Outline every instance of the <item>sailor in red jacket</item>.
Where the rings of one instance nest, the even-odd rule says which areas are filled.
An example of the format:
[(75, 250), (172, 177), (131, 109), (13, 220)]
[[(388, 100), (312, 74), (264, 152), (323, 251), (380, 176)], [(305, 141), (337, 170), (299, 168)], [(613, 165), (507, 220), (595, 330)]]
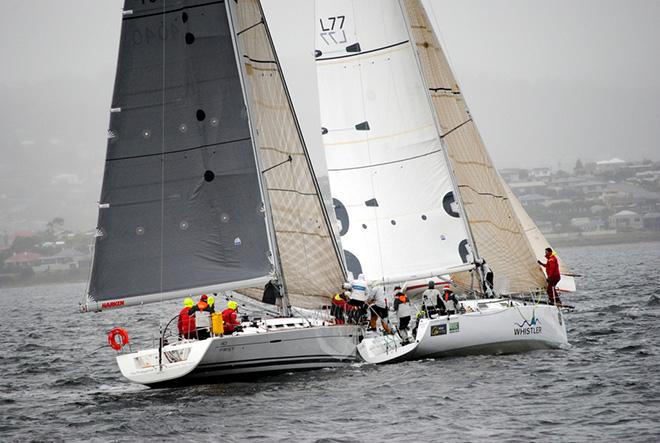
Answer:
[(225, 334), (230, 334), (236, 331), (241, 331), (241, 324), (237, 317), (238, 303), (232, 300), (228, 302), (228, 308), (223, 311), (222, 314)]
[(549, 247), (545, 249), (545, 256), (547, 260), (545, 264), (540, 261), (537, 262), (542, 266), (546, 268), (547, 282), (547, 292), (550, 305), (551, 303), (561, 307), (561, 303), (556, 287), (561, 278), (557, 256), (550, 247)]
[(191, 297), (184, 300), (184, 308), (180, 311), (177, 324), (180, 337), (190, 339), (195, 338), (196, 326), (196, 321), (195, 316), (189, 316), (189, 310), (194, 306), (194, 302)]

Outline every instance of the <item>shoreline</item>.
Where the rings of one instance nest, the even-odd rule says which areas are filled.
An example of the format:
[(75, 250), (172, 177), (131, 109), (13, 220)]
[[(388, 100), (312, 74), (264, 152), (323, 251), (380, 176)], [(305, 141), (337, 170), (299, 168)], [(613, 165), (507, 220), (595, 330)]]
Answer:
[(584, 246), (591, 246), (634, 243), (660, 241), (660, 231), (643, 231), (641, 232), (622, 232), (614, 234), (592, 235), (584, 235), (579, 233), (554, 237), (551, 235), (546, 236), (547, 240), (552, 246), (557, 247)]

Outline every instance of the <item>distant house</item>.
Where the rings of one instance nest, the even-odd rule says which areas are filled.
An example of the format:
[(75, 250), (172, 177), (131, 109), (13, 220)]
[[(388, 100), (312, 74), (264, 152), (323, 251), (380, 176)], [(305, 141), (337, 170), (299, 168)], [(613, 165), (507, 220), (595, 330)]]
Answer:
[(550, 177), (551, 177), (552, 173), (550, 168), (544, 167), (542, 168), (537, 168), (531, 169), (528, 173), (529, 177), (535, 179), (539, 180), (540, 179), (546, 179)]
[(42, 257), (38, 264), (31, 267), (35, 273), (52, 272), (65, 271), (85, 268), (89, 267), (90, 262), (90, 258), (89, 254), (82, 253), (74, 249), (69, 248), (49, 257)]
[(631, 211), (627, 210), (623, 210), (609, 217), (610, 227), (622, 231), (639, 230), (643, 229), (643, 225), (642, 218), (638, 213)]
[(648, 230), (660, 231), (660, 213), (656, 212), (646, 214), (642, 217), (643, 223), (644, 228)]
[(520, 195), (538, 193), (537, 191), (543, 190), (547, 186), (545, 182), (541, 181), (528, 181), (524, 182), (518, 182), (510, 183), (510, 187), (516, 195)]
[(6, 259), (4, 263), (5, 267), (9, 270), (18, 270), (22, 269), (31, 268), (40, 264), (42, 257), (40, 254), (31, 252), (22, 252), (20, 253), (16, 253)]
[(502, 169), (498, 171), (505, 182), (509, 183), (521, 181), (526, 180), (528, 176), (528, 172), (526, 169), (512, 168), (505, 168), (507, 169)]
[(589, 217), (575, 217), (570, 220), (570, 225), (575, 228), (583, 232), (597, 231), (601, 228), (601, 224), (598, 219), (593, 219)]
[(596, 162), (596, 173), (600, 173), (613, 172), (626, 166), (627, 162), (623, 160), (617, 158), (613, 158), (609, 160), (604, 160)]
[(543, 205), (548, 201), (548, 197), (543, 195), (537, 194), (526, 194), (520, 196), (519, 199), (521, 203), (524, 207), (528, 207), (539, 206)]

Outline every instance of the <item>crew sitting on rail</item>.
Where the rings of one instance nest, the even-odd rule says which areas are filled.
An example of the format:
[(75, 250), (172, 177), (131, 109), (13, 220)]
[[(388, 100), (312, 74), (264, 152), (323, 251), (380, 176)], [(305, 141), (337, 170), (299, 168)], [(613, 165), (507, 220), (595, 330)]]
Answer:
[(242, 330), (241, 324), (237, 317), (238, 305), (236, 301), (230, 300), (228, 303), (228, 307), (222, 313), (224, 329), (224, 333), (228, 335), (234, 332), (238, 332)]
[(184, 338), (191, 339), (196, 337), (196, 324), (195, 317), (189, 315), (189, 310), (194, 306), (194, 302), (192, 298), (188, 297), (183, 302), (184, 306), (182, 310), (180, 311), (177, 322), (179, 337)]
[(440, 315), (449, 315), (459, 313), (460, 307), (460, 303), (451, 289), (447, 288), (444, 291), (442, 296), (438, 296), (437, 301), (437, 307), (439, 311)]
[(196, 325), (196, 333), (198, 339), (203, 340), (210, 337), (210, 332), (211, 322), (210, 317), (213, 312), (214, 314), (214, 301), (213, 296), (209, 298), (206, 294), (202, 294), (198, 303), (190, 308), (188, 312), (189, 317), (195, 315)]

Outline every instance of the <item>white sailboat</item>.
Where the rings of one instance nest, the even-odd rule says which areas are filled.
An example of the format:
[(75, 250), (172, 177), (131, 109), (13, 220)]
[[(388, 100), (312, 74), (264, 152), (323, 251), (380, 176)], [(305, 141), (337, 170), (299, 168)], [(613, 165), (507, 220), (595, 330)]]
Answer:
[[(419, 319), (414, 343), (406, 345), (393, 336), (366, 337), (357, 348), (366, 362), (381, 362), (465, 352), (513, 352), (536, 348), (557, 347), (567, 342), (562, 313), (555, 307), (537, 302), (545, 282), (535, 255), (487, 153), (419, 0), (387, 1), (317, 0), (317, 66), (323, 137), (329, 176), (349, 271), (364, 274), (374, 284), (417, 281), (450, 274), (454, 284), (474, 290), (482, 278), (474, 267), (484, 257), (495, 273), (495, 290), (508, 298), (463, 301), (466, 314)], [(508, 297), (527, 293), (527, 302)]]
[(291, 317), (290, 304), (310, 309), (323, 306), (346, 279), (341, 250), (332, 231), (333, 220), (326, 211), (259, 0), (244, 0), (237, 2), (186, 0), (152, 2), (126, 0), (124, 14), (92, 273), (81, 311), (97, 311), (214, 292), (237, 291), (261, 300), (263, 284), (275, 279), (282, 293), (284, 317), (245, 320), (242, 332), (200, 340), (168, 338), (164, 330), (158, 347), (119, 355), (116, 360), (123, 375), (131, 381), (151, 386), (225, 381), (227, 375), (247, 375), (344, 365), (356, 360), (357, 327), (348, 325), (329, 326), (324, 320)]

